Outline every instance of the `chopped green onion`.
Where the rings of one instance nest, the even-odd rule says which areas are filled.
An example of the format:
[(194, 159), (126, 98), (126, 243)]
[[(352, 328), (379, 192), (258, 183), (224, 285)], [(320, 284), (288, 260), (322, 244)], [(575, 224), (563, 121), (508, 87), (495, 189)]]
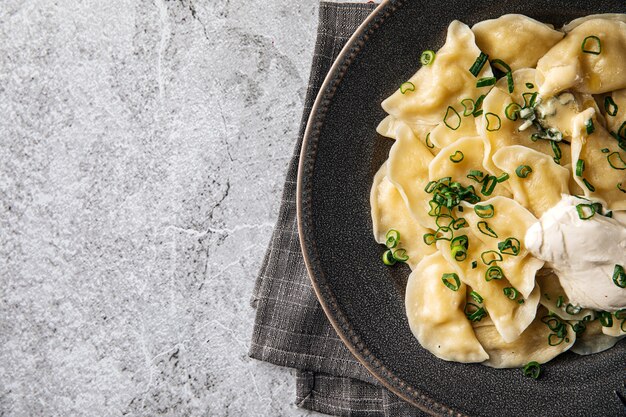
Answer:
[(521, 244), (519, 240), (513, 237), (510, 237), (501, 242), (498, 243), (498, 247), (499, 251), (503, 254), (509, 255), (516, 256), (520, 253), (521, 248)]
[(485, 309), (476, 305), (472, 303), (467, 303), (464, 309), (464, 312), (469, 320), (473, 322), (479, 321), (487, 315)]
[(505, 74), (509, 72), (511, 72), (511, 70), (510, 66), (503, 61), (499, 59), (494, 59), (490, 61), (492, 68), (498, 71), (503, 74)]
[(503, 272), (501, 268), (497, 266), (492, 266), (487, 269), (487, 270), (485, 274), (485, 280), (488, 281), (495, 280), (499, 280), (503, 278), (504, 276)]
[[(448, 106), (446, 113), (443, 120), (445, 125), (452, 130), (456, 130), (460, 127), (461, 123), (461, 118), (457, 111), (451, 106)], [(450, 122), (452, 125), (448, 123), (448, 118), (453, 119), (454, 117), (454, 123)], [(452, 110), (453, 114), (450, 113)]]
[(475, 105), (473, 100), (470, 98), (466, 98), (461, 101), (462, 106), (463, 104), (464, 109), (463, 116), (469, 116), (473, 114)]
[(626, 273), (623, 266), (619, 265), (616, 264), (614, 270), (613, 276), (612, 278), (615, 285), (621, 288), (626, 288)]
[(609, 148), (604, 148), (600, 150), (602, 151), (600, 152), (604, 153), (608, 153), (610, 152)]
[(477, 80), (476, 87), (478, 88), (487, 86), (491, 86), (496, 84), (497, 80), (495, 77), (484, 77)]
[(425, 50), (421, 55), (420, 60), (421, 64), (425, 66), (429, 65), (434, 61), (435, 57), (435, 52), (431, 50)]
[(536, 101), (538, 95), (537, 91), (533, 93), (523, 93), (522, 96), (524, 100), (524, 107), (527, 108), (532, 108), (534, 105)]
[(484, 173), (478, 170), (470, 170), (468, 176), (467, 174), (467, 178), (469, 178), (480, 183), (483, 179)]
[(551, 346), (557, 346), (561, 344), (564, 340), (564, 337), (557, 335), (559, 334), (552, 333), (554, 334), (550, 334), (548, 340), (548, 344)]
[(626, 193), (626, 189), (622, 187), (622, 183), (621, 182), (617, 184), (617, 189), (624, 193)]
[(521, 178), (527, 178), (530, 173), (532, 172), (532, 168), (530, 166), (526, 165), (521, 165), (516, 168), (516, 175)]
[(431, 149), (434, 148), (434, 144), (430, 141), (430, 133), (432, 132), (430, 132), (426, 135), (425, 142), (426, 146)]
[(455, 273), (444, 273), (441, 279), (444, 285), (453, 291), (458, 291), (461, 285), (460, 280), (457, 274)]
[(474, 210), (477, 215), (482, 218), (489, 218), (493, 217), (494, 213), (495, 213), (493, 205), (489, 204), (487, 205), (476, 205), (474, 206)]
[(390, 229), (387, 233), (385, 237), (386, 237), (386, 246), (391, 249), (391, 248), (395, 248), (398, 244), (400, 239), (400, 234), (397, 230), (393, 229)]
[(479, 222), (478, 222), (477, 226), (480, 232), (488, 236), (495, 238), (499, 236), (491, 229), (486, 221), (481, 221)]
[(467, 227), (468, 225), (467, 221), (463, 218), (457, 218), (452, 224), (453, 229), (456, 230)]
[(582, 220), (586, 220), (591, 218), (595, 215), (596, 211), (594, 206), (591, 204), (579, 204), (577, 205), (576, 206), (576, 210), (580, 219)]
[(564, 300), (564, 297), (561, 295), (560, 295), (557, 300), (556, 305), (557, 308), (561, 308), (563, 304)]
[(500, 176), (496, 178), (497, 183), (501, 183), (509, 179), (509, 174), (505, 172), (506, 173), (501, 174)]
[(493, 263), (498, 262), (503, 260), (503, 258), (501, 254), (493, 250), (489, 250), (481, 253), (481, 259), (484, 264), (489, 265)]
[(568, 303), (565, 310), (567, 314), (574, 315), (579, 314), (582, 309), (582, 307), (573, 305), (574, 304)]
[(472, 261), (471, 265), (472, 269), (476, 269), (477, 265), (477, 261)]
[(497, 177), (493, 176), (487, 175), (482, 184), (481, 193), (486, 196), (490, 196), (493, 192), (498, 182)]
[(520, 115), (521, 108), (519, 104), (518, 104), (514, 102), (508, 105), (505, 110), (505, 116), (510, 120), (514, 121), (519, 119)]
[(617, 135), (622, 139), (626, 139), (626, 121), (624, 121), (620, 127), (617, 132)]
[(519, 291), (513, 287), (507, 287), (503, 289), (503, 291), (504, 295), (511, 300), (515, 300), (519, 295)]
[(541, 369), (539, 363), (535, 361), (532, 361), (528, 363), (522, 368), (523, 375), (526, 377), (532, 378), (534, 379), (538, 379), (541, 373)]
[(557, 141), (552, 140), (550, 143), (551, 143), (551, 146), (556, 159), (560, 160), (562, 156), (562, 153)]
[(464, 158), (464, 155), (462, 151), (456, 150), (454, 154), (449, 157), (450, 161), (454, 162), (452, 163), (457, 163), (461, 162)]
[(387, 250), (383, 253), (382, 258), (384, 264), (389, 266), (393, 265), (397, 262), (395, 258), (394, 259), (393, 254), (391, 250)]
[(397, 250), (393, 251), (393, 258), (397, 261), (402, 262), (406, 262), (409, 258), (405, 249), (395, 249)]
[(466, 249), (462, 247), (457, 245), (452, 247), (451, 250), (452, 257), (458, 262), (464, 261), (466, 259), (467, 255), (467, 251)]
[(445, 227), (439, 227), (436, 232), (435, 236), (436, 240), (445, 240), (449, 241), (453, 239), (453, 234), (452, 230), (448, 227), (443, 226)]
[(581, 321), (577, 323), (575, 323), (572, 327), (572, 328), (577, 335), (578, 336), (582, 334), (586, 329), (586, 325), (585, 322)]
[(514, 92), (514, 81), (511, 70), (506, 74), (508, 91), (510, 93), (512, 93)]
[(486, 95), (482, 94), (484, 95), (479, 96), (476, 101), (475, 104), (474, 108), (474, 112), (472, 113), (474, 117), (477, 117), (483, 114), (482, 105), (483, 102), (486, 96)]
[(481, 71), (488, 59), (488, 55), (482, 52), (481, 52), (479, 56), (476, 59), (473, 65), (469, 68), (469, 72), (476, 77), (478, 77), (478, 75)]
[(432, 193), (437, 185), (438, 185), (438, 182), (436, 181), (429, 181), (424, 189), (427, 193)]
[(525, 84), (528, 89), (533, 89), (535, 87), (533, 83), (528, 82)]
[(606, 327), (612, 327), (613, 325), (613, 319), (611, 313), (607, 312), (601, 312), (600, 315), (600, 319), (599, 319), (601, 326)]
[(404, 94), (408, 91), (415, 91), (415, 85), (411, 82), (404, 82), (400, 87), (400, 91), (403, 95)]
[(582, 173), (584, 172), (585, 166), (585, 161), (582, 159), (578, 159), (576, 165), (576, 176), (581, 177), (582, 177)]
[(436, 242), (436, 239), (434, 234), (430, 233), (427, 233), (423, 235), (423, 237), (424, 243), (427, 245), (431, 245)]
[(599, 55), (601, 53), (602, 49), (601, 41), (599, 37), (593, 35), (591, 36), (587, 36), (583, 41), (581, 45), (582, 52), (595, 55)]
[(471, 291), (470, 293), (470, 297), (475, 301), (478, 303), (483, 303), (484, 299), (483, 298), (479, 293), (475, 291)]
[(621, 170), (625, 170), (626, 168), (626, 162), (622, 159), (620, 154), (617, 152), (613, 152), (608, 155), (607, 158), (609, 165), (614, 169)]
[(617, 105), (611, 96), (606, 96), (604, 102), (604, 107), (607, 115), (614, 116), (616, 115), (618, 111), (618, 107)]
[(583, 178), (583, 182), (586, 187), (589, 191), (594, 192), (595, 190), (595, 188), (587, 179)]
[(587, 135), (591, 135), (595, 130), (595, 125), (594, 127), (593, 119), (589, 118), (585, 124), (586, 129), (586, 133)]
[(485, 118), (487, 122), (486, 130), (489, 131), (496, 131), (500, 129), (501, 127), (501, 120), (499, 116), (493, 113), (489, 112), (485, 114)]

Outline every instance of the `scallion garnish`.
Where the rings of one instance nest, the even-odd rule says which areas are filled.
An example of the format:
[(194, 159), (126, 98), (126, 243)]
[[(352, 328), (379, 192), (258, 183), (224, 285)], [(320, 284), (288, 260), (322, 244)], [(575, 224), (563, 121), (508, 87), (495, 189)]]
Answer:
[(603, 153), (608, 153), (610, 152), (609, 148), (602, 148), (601, 151)]
[(580, 321), (571, 326), (574, 332), (575, 332), (577, 336), (580, 336), (586, 329), (586, 325), (584, 321)]
[(389, 266), (394, 265), (397, 261), (393, 256), (393, 254), (391, 250), (387, 250), (383, 253), (382, 258), (384, 264)]
[(480, 307), (472, 303), (467, 303), (464, 309), (464, 311), (469, 321), (475, 322), (479, 321), (486, 316), (486, 310), (482, 307)]
[(393, 229), (390, 229), (387, 233), (385, 237), (386, 237), (386, 246), (391, 249), (391, 248), (395, 248), (398, 244), (400, 239), (400, 234), (397, 230)]
[(458, 112), (451, 106), (450, 105), (447, 109), (446, 113), (443, 120), (445, 125), (452, 130), (456, 130), (460, 127), (461, 123), (461, 118)]
[(492, 69), (493, 69), (501, 73), (501, 75), (497, 77), (499, 78), (507, 73), (512, 71), (509, 65), (503, 61), (499, 59), (494, 59), (489, 62), (491, 63)]
[(616, 264), (614, 268), (613, 276), (612, 278), (615, 285), (621, 288), (626, 288), (626, 273), (623, 266), (619, 265)]
[(556, 306), (557, 308), (561, 308), (563, 304), (564, 300), (564, 298), (561, 294), (557, 299)]
[(481, 256), (481, 259), (484, 264), (489, 265), (496, 262), (502, 261), (503, 259), (501, 254), (493, 250), (487, 250), (489, 251), (482, 252), (480, 256)]
[(587, 189), (592, 192), (595, 192), (595, 188), (587, 179), (583, 178), (583, 182)]
[(449, 157), (450, 161), (454, 162), (452, 163), (457, 163), (461, 162), (464, 158), (464, 155), (462, 151), (456, 150), (454, 154)]
[(489, 175), (487, 175), (484, 180), (482, 184), (481, 191), (482, 194), (486, 196), (490, 196), (493, 192), (498, 182), (497, 177)]
[(471, 265), (472, 269), (476, 269), (477, 267), (477, 261), (472, 261)]
[(530, 166), (526, 165), (521, 165), (516, 168), (516, 175), (521, 178), (527, 178), (530, 173), (532, 173), (532, 169)]
[(613, 325), (613, 321), (612, 314), (604, 311), (600, 313), (599, 321), (602, 327), (612, 327)]
[(565, 324), (559, 318), (555, 316), (549, 315), (550, 316), (545, 316), (540, 320), (546, 324), (549, 329), (555, 333), (550, 334), (548, 338), (548, 344), (551, 346), (556, 346), (560, 344), (564, 341), (570, 341), (566, 338), (567, 334), (567, 328)]
[(552, 140), (550, 143), (556, 160), (560, 160), (562, 156), (562, 154), (561, 150), (557, 141)]
[(620, 154), (617, 152), (613, 152), (608, 155), (607, 158), (609, 165), (614, 169), (621, 170), (625, 170), (626, 168), (626, 162), (622, 159)]
[(626, 121), (624, 121), (621, 125), (617, 132), (618, 137), (621, 139), (626, 139)]
[(464, 116), (469, 116), (473, 114), (474, 110), (474, 102), (471, 98), (467, 98), (460, 101), (464, 108), (463, 115)]
[(420, 60), (421, 64), (425, 66), (432, 64), (434, 60), (436, 55), (434, 51), (430, 50), (425, 50), (421, 55)]
[(602, 47), (600, 38), (594, 35), (590, 36), (587, 36), (583, 41), (581, 45), (582, 52), (595, 55), (599, 55), (602, 51)]
[(435, 235), (436, 240), (444, 240), (451, 241), (453, 237), (453, 231), (448, 227), (443, 226), (445, 227), (439, 227), (436, 232)]
[(516, 256), (520, 253), (521, 248), (521, 244), (519, 240), (513, 237), (509, 237), (503, 241), (498, 243), (498, 247), (499, 251), (503, 254), (509, 255)]
[(423, 237), (424, 243), (427, 245), (431, 245), (436, 242), (436, 238), (434, 234), (430, 233), (427, 233), (423, 235)]
[(482, 105), (483, 102), (486, 95), (482, 94), (484, 95), (479, 96), (475, 102), (473, 116), (477, 117), (483, 114)]
[(478, 79), (476, 85), (477, 88), (495, 85), (497, 81), (498, 80), (494, 77), (485, 77)]
[(617, 105), (611, 96), (606, 96), (604, 101), (604, 105), (605, 111), (607, 115), (614, 116), (616, 115), (618, 111), (618, 107)]
[(510, 177), (508, 173), (504, 172), (504, 173), (497, 177), (496, 180), (497, 183), (501, 183), (509, 179), (509, 177)]
[(481, 52), (479, 56), (476, 59), (473, 65), (469, 68), (469, 72), (476, 77), (478, 77), (478, 75), (481, 71), (488, 59), (488, 55), (482, 52)]
[(499, 116), (493, 113), (489, 112), (485, 114), (485, 118), (487, 122), (486, 130), (489, 131), (496, 131), (500, 129), (501, 127), (501, 120)]
[(514, 81), (511, 70), (506, 74), (508, 91), (510, 93), (512, 93), (514, 92)]
[(533, 83), (528, 82), (524, 85), (529, 89), (533, 89), (535, 87)]
[(455, 273), (444, 273), (441, 279), (444, 285), (453, 291), (458, 291), (461, 285), (460, 280), (457, 274)]
[(534, 105), (536, 101), (538, 95), (537, 91), (533, 93), (523, 93), (522, 96), (524, 100), (524, 108), (532, 108)]
[(574, 315), (578, 314), (581, 310), (582, 312), (582, 307), (573, 305), (574, 304), (568, 303), (565, 310), (567, 314)]
[(477, 223), (477, 226), (480, 232), (488, 236), (495, 238), (499, 237), (498, 236), (493, 229), (491, 229), (486, 221), (481, 221)]
[(425, 142), (426, 146), (431, 149), (434, 148), (434, 144), (430, 141), (430, 133), (432, 132), (430, 132), (426, 135)]
[(404, 82), (400, 87), (400, 91), (403, 95), (404, 94), (408, 91), (415, 91), (415, 85), (411, 82)]
[(561, 344), (564, 340), (564, 337), (562, 337), (555, 333), (551, 334), (550, 333), (548, 340), (548, 344), (551, 346), (557, 346)]
[(516, 121), (520, 116), (521, 106), (518, 104), (513, 102), (508, 105), (505, 109), (505, 115), (509, 120)]
[(468, 225), (467, 221), (463, 218), (462, 217), (457, 219), (452, 223), (452, 226), (455, 231), (456, 230), (467, 227)]
[(406, 262), (409, 258), (405, 249), (395, 249), (397, 250), (393, 251), (393, 257), (396, 261), (401, 262)]
[(585, 124), (586, 129), (586, 133), (587, 135), (591, 135), (595, 130), (595, 125), (594, 127), (593, 119), (589, 118)]
[(484, 299), (483, 298), (479, 293), (475, 291), (471, 291), (470, 293), (470, 297), (475, 301), (478, 303), (483, 303)]
[(622, 184), (621, 182), (617, 184), (617, 189), (624, 193), (626, 193), (626, 188), (624, 188), (623, 189)]
[(591, 218), (595, 215), (596, 211), (594, 206), (591, 204), (579, 204), (577, 205), (576, 206), (576, 210), (580, 219), (583, 220), (587, 220)]
[(489, 218), (493, 217), (495, 212), (494, 209), (493, 205), (489, 204), (485, 205), (476, 205), (474, 206), (474, 210), (477, 215), (482, 218)]
[(485, 279), (486, 281), (497, 280), (504, 278), (504, 274), (501, 268), (497, 266), (490, 266), (487, 270), (485, 274)]
[(528, 363), (522, 368), (523, 375), (530, 378), (537, 379), (538, 379), (541, 373), (541, 369), (539, 363), (535, 361), (532, 361)]
[(459, 236), (453, 239), (450, 244), (451, 250), (452, 255), (455, 260), (460, 262), (466, 259), (469, 242), (467, 236), (463, 235), (464, 236)]
[(578, 159), (576, 165), (576, 176), (581, 177), (584, 171), (585, 167), (585, 161), (582, 159)]
[(519, 295), (519, 291), (513, 287), (507, 287), (503, 289), (503, 291), (504, 295), (511, 300), (516, 300)]
[(467, 174), (467, 178), (473, 179), (475, 181), (480, 182), (478, 183), (482, 182), (484, 175), (484, 173), (478, 170), (470, 170), (468, 176)]

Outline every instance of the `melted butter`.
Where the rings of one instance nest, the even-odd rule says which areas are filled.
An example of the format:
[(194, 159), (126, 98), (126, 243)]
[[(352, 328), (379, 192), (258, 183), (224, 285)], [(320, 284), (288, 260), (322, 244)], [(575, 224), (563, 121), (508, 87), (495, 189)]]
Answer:
[(554, 97), (551, 97), (541, 102), (536, 108), (539, 123), (545, 128), (556, 128), (562, 133), (564, 137), (571, 137), (573, 132), (572, 121), (577, 114), (581, 112), (581, 106), (572, 93), (566, 92)]

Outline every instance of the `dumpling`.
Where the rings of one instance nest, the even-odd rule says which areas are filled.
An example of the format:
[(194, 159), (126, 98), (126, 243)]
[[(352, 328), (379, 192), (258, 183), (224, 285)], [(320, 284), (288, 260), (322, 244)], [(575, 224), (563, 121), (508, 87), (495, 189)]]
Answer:
[(619, 21), (626, 22), (626, 14), (620, 13), (607, 13), (605, 14), (594, 14), (575, 19), (567, 24), (563, 26), (562, 30), (567, 33), (572, 31), (575, 28), (579, 26), (583, 23), (589, 20), (600, 19), (611, 20), (615, 20)]
[(376, 129), (377, 133), (385, 137), (395, 140), (402, 131), (402, 126), (409, 126), (415, 135), (430, 151), (434, 156), (439, 150), (431, 143), (426, 140), (435, 126), (423, 124), (415, 124), (411, 126), (401, 121), (390, 115), (387, 115), (378, 125)]
[(513, 71), (518, 69), (535, 67), (539, 59), (563, 38), (564, 34), (545, 24), (523, 15), (517, 14), (508, 14), (495, 19), (482, 21), (474, 25), (472, 29), (476, 37), (476, 43), (481, 50), (489, 55), (491, 59), (498, 58), (508, 64)]
[(620, 131), (620, 127), (626, 122), (626, 89), (620, 89), (622, 90), (613, 91), (608, 97), (612, 98), (614, 105), (607, 103), (602, 103), (601, 109), (606, 121), (606, 126), (609, 131), (617, 133)]
[(477, 134), (475, 119), (473, 115), (465, 116), (463, 111), (458, 111), (458, 119), (460, 123), (457, 128), (453, 130), (449, 128), (449, 126), (442, 122), (437, 125), (430, 133), (430, 142), (438, 148), (443, 148), (454, 143), (458, 140), (464, 137), (469, 137), (476, 136)]
[(579, 321), (592, 318), (596, 315), (591, 309), (582, 309), (569, 303), (567, 295), (561, 285), (558, 276), (553, 273), (547, 274), (538, 274), (537, 278), (537, 282), (541, 289), (541, 298), (540, 303), (550, 311), (553, 312), (561, 318), (570, 321)]
[(454, 291), (444, 284), (442, 280), (443, 274), (453, 273), (453, 269), (439, 253), (435, 253), (424, 258), (410, 275), (407, 283), (405, 300), (407, 317), (411, 330), (422, 346), (439, 358), (450, 361), (465, 362), (482, 362), (489, 357), (476, 338), (473, 329), (464, 312), (466, 300), (466, 287), (462, 282), (457, 285), (451, 278), (451, 285), (458, 289)]
[[(383, 109), (389, 114), (410, 124), (416, 123), (437, 124), (443, 121), (447, 110), (450, 103), (459, 103), (466, 98), (476, 98), (482, 94), (486, 94), (488, 87), (476, 88), (476, 78), (468, 71), (481, 52), (475, 43), (474, 35), (468, 26), (458, 21), (453, 21), (449, 26), (445, 45), (438, 51), (432, 64), (423, 67), (407, 81), (414, 85), (414, 90), (398, 90), (388, 98), (382, 102)], [(478, 77), (486, 77), (494, 75), (487, 62)], [(455, 115), (451, 114), (449, 116), (456, 120)]]
[(585, 93), (596, 94), (604, 93), (619, 89), (626, 88), (626, 22), (610, 19), (591, 19), (584, 22), (574, 28), (557, 44), (540, 59), (537, 65), (537, 82), (540, 87), (540, 95), (548, 97), (568, 89)]
[[(561, 194), (569, 194), (569, 187), (570, 171), (554, 162), (552, 157), (523, 146), (516, 145), (501, 148), (493, 156), (493, 162), (500, 169), (510, 175), (507, 182), (513, 193), (514, 199), (526, 208), (537, 217), (541, 216), (544, 212), (556, 205), (561, 199)], [(528, 167), (533, 171), (528, 172), (524, 167)]]
[(409, 258), (407, 263), (413, 270), (423, 257), (436, 252), (435, 247), (424, 244), (423, 235), (432, 231), (424, 228), (412, 218), (400, 194), (395, 187), (388, 179), (386, 175), (386, 163), (381, 166), (375, 177), (370, 196), (371, 211), (374, 237), (378, 243), (385, 244), (387, 232), (391, 229), (397, 230), (400, 234), (400, 243), (397, 249), (405, 249)]
[(428, 215), (430, 208), (428, 202), (431, 196), (425, 190), (428, 180), (428, 168), (433, 156), (426, 147), (417, 138), (409, 127), (405, 124), (400, 124), (397, 130), (397, 139), (390, 151), (387, 163), (387, 175), (390, 181), (394, 184), (406, 203), (410, 213), (417, 222), (425, 228), (437, 229), (434, 218)]
[(604, 329), (597, 319), (590, 322), (586, 323), (586, 329), (582, 334), (578, 336), (574, 345), (571, 349), (574, 353), (581, 355), (588, 355), (598, 353), (607, 350), (614, 346), (617, 342), (623, 338), (626, 334), (619, 336), (612, 336), (604, 334), (602, 329)]

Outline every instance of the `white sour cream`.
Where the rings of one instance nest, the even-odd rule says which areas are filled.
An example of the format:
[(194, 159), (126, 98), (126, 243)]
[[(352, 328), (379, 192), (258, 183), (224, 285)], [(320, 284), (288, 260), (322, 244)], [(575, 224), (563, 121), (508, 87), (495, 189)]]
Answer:
[(564, 194), (560, 202), (542, 215), (541, 219), (529, 228), (525, 236), (525, 245), (532, 255), (546, 262), (548, 267), (556, 273), (570, 303), (586, 308), (608, 311), (616, 311), (626, 307), (626, 290), (615, 285), (612, 279), (616, 263), (626, 268), (626, 223), (624, 217), (609, 218), (598, 214), (587, 220), (580, 219), (576, 209), (577, 204), (589, 204), (590, 201)]

